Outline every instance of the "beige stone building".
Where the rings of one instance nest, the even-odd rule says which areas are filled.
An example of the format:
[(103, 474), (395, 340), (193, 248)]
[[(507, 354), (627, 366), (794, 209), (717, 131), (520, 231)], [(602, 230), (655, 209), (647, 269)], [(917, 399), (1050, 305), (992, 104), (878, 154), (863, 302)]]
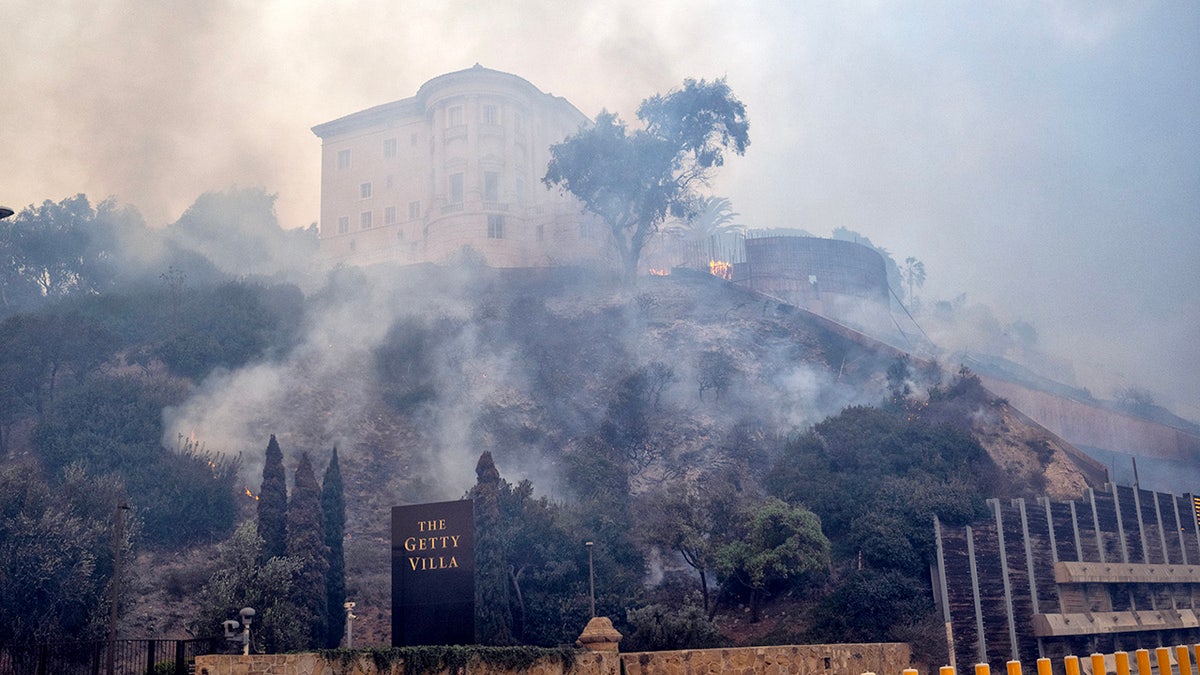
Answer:
[(549, 160), (549, 148), (588, 123), (588, 118), (567, 100), (543, 92), (523, 78), (477, 65), (471, 68), (442, 75), (424, 83), (412, 97), (366, 109), (312, 128), (322, 142), (320, 243), (322, 251), (330, 261), (364, 265), (378, 262), (441, 263), (464, 259), (482, 261), (493, 267), (530, 267), (603, 262), (609, 255), (599, 220), (583, 214), (579, 202), (541, 183)]

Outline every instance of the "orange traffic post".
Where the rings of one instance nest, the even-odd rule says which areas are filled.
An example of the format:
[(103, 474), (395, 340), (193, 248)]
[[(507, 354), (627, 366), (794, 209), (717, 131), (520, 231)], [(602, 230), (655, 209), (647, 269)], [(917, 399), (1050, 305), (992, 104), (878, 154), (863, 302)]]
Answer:
[(1191, 675), (1192, 670), (1190, 656), (1188, 647), (1185, 645), (1180, 645), (1176, 647), (1176, 652), (1179, 674), (1182, 675)]
[(906, 669), (902, 670), (902, 675), (918, 675), (918, 673), (917, 669), (916, 669), (908, 668), (910, 669)]
[(1006, 663), (1006, 669), (1007, 675), (1021, 675), (1021, 665), (1019, 661), (1015, 660), (1011, 660)]
[(1119, 651), (1114, 654), (1116, 670), (1116, 675), (1130, 675), (1130, 668), (1129, 655), (1127, 652)]
[(1064, 663), (1067, 675), (1080, 675), (1080, 664), (1077, 656), (1072, 655), (1064, 658)]
[(1156, 654), (1156, 663), (1159, 675), (1172, 675), (1173, 672), (1170, 661), (1170, 649), (1166, 647), (1159, 647), (1155, 650)]
[(1092, 653), (1090, 658), (1093, 675), (1107, 675), (1104, 655), (1099, 653)]
[(986, 663), (977, 663), (974, 669), (975, 675), (990, 675), (990, 666)]
[(1139, 675), (1152, 675), (1149, 652), (1145, 649), (1138, 649), (1135, 653), (1136, 662), (1137, 662)]
[(1052, 664), (1050, 658), (1038, 658), (1036, 662), (1038, 675), (1052, 675)]
[[(946, 665), (939, 668), (939, 675), (956, 675), (954, 669), (950, 666)], [(1200, 645), (1197, 646), (1200, 647)]]

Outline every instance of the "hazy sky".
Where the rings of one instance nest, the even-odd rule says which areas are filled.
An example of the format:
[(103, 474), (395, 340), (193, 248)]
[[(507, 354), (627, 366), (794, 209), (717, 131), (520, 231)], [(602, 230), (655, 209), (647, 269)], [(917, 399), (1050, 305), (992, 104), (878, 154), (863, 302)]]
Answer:
[(991, 305), (1003, 321), (1031, 320), (1045, 346), (1075, 360), (1080, 384), (1105, 397), (1116, 387), (1139, 385), (1193, 420), (1200, 416), (1200, 4), (1191, 0), (1124, 2), (1073, 0), (958, 2), (732, 2), (641, 0), (461, 2), (238, 0), (112, 2), (0, 0), (0, 203), (15, 207), (83, 192), (95, 200), (111, 195), (138, 207), (153, 226), (173, 221), (200, 193), (237, 184), (275, 191), (284, 226), (305, 226), (318, 218), (320, 144), (309, 127), (369, 106), (411, 96), (426, 79), (478, 63), (523, 76), (541, 89), (566, 97), (591, 117), (605, 107), (631, 119), (638, 100), (691, 78), (725, 77), (750, 113), (752, 144), (745, 157), (732, 159), (716, 185), (751, 227), (795, 226), (823, 235), (842, 225), (868, 235), (901, 261), (910, 254), (926, 262), (926, 298), (967, 297)]

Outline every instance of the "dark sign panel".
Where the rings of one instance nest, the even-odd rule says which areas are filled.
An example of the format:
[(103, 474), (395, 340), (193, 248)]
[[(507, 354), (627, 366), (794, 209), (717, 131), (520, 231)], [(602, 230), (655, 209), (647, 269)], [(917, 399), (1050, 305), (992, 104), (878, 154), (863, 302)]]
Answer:
[(392, 645), (397, 646), (469, 644), (474, 643), (474, 521), (473, 500), (456, 501), (397, 507), (392, 508)]

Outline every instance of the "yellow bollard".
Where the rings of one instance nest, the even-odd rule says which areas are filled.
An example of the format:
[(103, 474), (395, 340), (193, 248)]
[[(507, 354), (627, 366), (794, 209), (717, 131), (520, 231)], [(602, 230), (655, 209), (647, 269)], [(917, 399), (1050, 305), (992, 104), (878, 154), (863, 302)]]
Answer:
[(1147, 649), (1139, 649), (1135, 651), (1135, 656), (1138, 667), (1138, 671), (1139, 675), (1152, 675), (1149, 653)]
[(1052, 675), (1052, 664), (1050, 658), (1038, 658), (1036, 662), (1038, 675)]
[(1156, 654), (1156, 663), (1159, 675), (1172, 675), (1173, 671), (1170, 662), (1170, 649), (1166, 647), (1160, 647), (1155, 650)]
[(1021, 675), (1021, 661), (1010, 661), (1004, 665), (1004, 669), (1008, 671), (1008, 675)]
[(1180, 645), (1176, 647), (1176, 651), (1179, 674), (1182, 675), (1191, 675), (1192, 671), (1189, 650), (1186, 645)]
[(1072, 655), (1064, 658), (1064, 663), (1067, 675), (1080, 675), (1080, 664), (1077, 656)]
[(915, 669), (909, 668), (911, 669), (906, 669), (902, 670), (902, 675), (918, 675), (918, 673), (917, 669)]
[(939, 675), (956, 675), (953, 668), (947, 665), (939, 668)]
[(1093, 653), (1090, 658), (1093, 675), (1107, 675), (1106, 670), (1104, 655), (1097, 653)]
[(974, 671), (976, 675), (990, 675), (990, 666), (986, 663), (976, 663)]
[(1116, 669), (1116, 675), (1130, 675), (1130, 669), (1129, 656), (1127, 652), (1119, 651), (1114, 654)]

